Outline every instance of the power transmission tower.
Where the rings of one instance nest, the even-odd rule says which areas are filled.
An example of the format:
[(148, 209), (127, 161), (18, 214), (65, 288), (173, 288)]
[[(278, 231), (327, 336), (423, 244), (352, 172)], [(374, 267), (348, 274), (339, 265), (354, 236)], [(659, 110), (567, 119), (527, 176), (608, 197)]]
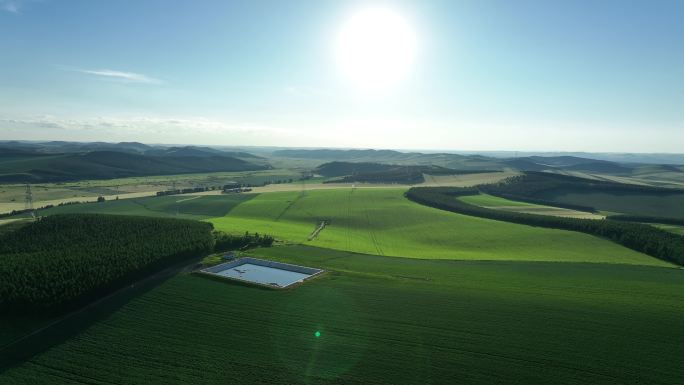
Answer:
[(35, 214), (33, 204), (33, 196), (30, 184), (26, 184), (25, 199), (25, 210), (29, 211), (32, 217), (35, 217)]

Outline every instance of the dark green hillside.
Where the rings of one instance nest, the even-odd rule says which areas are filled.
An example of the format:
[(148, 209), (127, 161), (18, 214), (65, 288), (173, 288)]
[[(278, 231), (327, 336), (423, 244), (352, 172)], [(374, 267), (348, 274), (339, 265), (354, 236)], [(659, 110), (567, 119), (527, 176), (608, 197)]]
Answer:
[(423, 174), (440, 175), (452, 175), (485, 172), (493, 172), (490, 170), (483, 170), (471, 171), (455, 170), (437, 166), (429, 165), (399, 165), (364, 162), (344, 162), (337, 161), (322, 164), (313, 171), (316, 173), (328, 177), (342, 177), (334, 179), (329, 182), (353, 182), (376, 183), (394, 183), (415, 184), (424, 182), (424, 178)]
[(613, 175), (629, 175), (634, 171), (633, 167), (628, 166), (609, 161), (592, 159), (573, 156), (550, 156), (546, 157), (538, 156), (514, 158), (505, 160), (505, 164), (513, 168), (523, 171), (565, 170), (570, 171), (579, 171), (591, 173), (603, 173)]
[(439, 187), (429, 188), (425, 187), (419, 188), (413, 187), (406, 193), (406, 197), (413, 201), (430, 207), (462, 214), (521, 224), (581, 232), (609, 239), (626, 247), (678, 265), (684, 265), (684, 237), (648, 225), (619, 221), (583, 219), (549, 216), (490, 209), (469, 204), (455, 198), (459, 196), (478, 194), (478, 190), (473, 188)]
[(0, 236), (0, 311), (30, 312), (40, 310), (59, 310), (97, 298), (109, 291), (161, 268), (185, 259), (209, 253), (213, 247), (212, 225), (203, 222), (169, 219), (81, 214), (45, 217), (31, 224)]
[(489, 169), (500, 170), (505, 166), (500, 160), (477, 155), (463, 155), (447, 153), (431, 153), (403, 152), (391, 150), (356, 150), (322, 149), (304, 150), (278, 150), (273, 152), (271, 156), (278, 158), (307, 160), (315, 164), (319, 164), (332, 161), (351, 162), (383, 163), (397, 165), (437, 165), (443, 167), (464, 170)]
[(254, 194), (223, 194), (225, 195), (204, 196), (180, 195), (113, 200), (101, 202), (74, 204), (53, 207), (48, 209), (38, 210), (38, 215), (43, 216), (59, 214), (84, 213), (97, 213), (104, 214), (178, 218), (202, 220), (213, 217), (225, 216), (235, 206), (254, 197)]
[(209, 172), (261, 170), (269, 167), (265, 165), (253, 163), (233, 157), (217, 155), (199, 156), (150, 156), (124, 152), (112, 151), (96, 151), (85, 153), (48, 154), (33, 152), (15, 153), (0, 157), (0, 182), (9, 183), (42, 182), (52, 182), (88, 179), (103, 179), (138, 176)]
[(366, 162), (349, 162), (335, 161), (323, 164), (317, 167), (314, 171), (316, 173), (328, 177), (335, 177), (363, 173), (383, 172), (398, 167), (394, 165)]
[(676, 218), (684, 219), (684, 189), (658, 187), (594, 180), (557, 174), (537, 172), (528, 172), (523, 175), (513, 177), (501, 183), (494, 185), (481, 186), (482, 190), (490, 194), (516, 200), (530, 201), (534, 203), (558, 205), (564, 207), (584, 209), (593, 209), (611, 212), (641, 216)]

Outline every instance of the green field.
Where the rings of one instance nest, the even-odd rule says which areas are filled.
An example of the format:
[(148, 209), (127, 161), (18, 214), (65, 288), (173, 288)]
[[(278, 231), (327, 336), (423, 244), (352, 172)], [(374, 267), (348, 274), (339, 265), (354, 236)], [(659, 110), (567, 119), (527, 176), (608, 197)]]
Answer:
[[(581, 233), (527, 226), (471, 217), (426, 207), (409, 201), (404, 197), (402, 189), (339, 189), (261, 194), (237, 206), (225, 217), (209, 219), (217, 229), (229, 232), (240, 233), (246, 230), (270, 234), (281, 240), (326, 248), (370, 254), (430, 259), (554, 261), (621, 263), (665, 266), (667, 263), (601, 239)], [(314, 241), (307, 241), (307, 237), (321, 220), (330, 222)]]
[(160, 217), (174, 217), (188, 219), (203, 219), (225, 215), (234, 207), (254, 197), (254, 194), (226, 194), (222, 195), (209, 195), (205, 196), (191, 195), (179, 195), (115, 200), (98, 203), (88, 203), (60, 206), (38, 211), (39, 215), (48, 215), (72, 213), (92, 213), (126, 215), (134, 215)]
[[(201, 186), (220, 186), (233, 182), (258, 185), (268, 182), (300, 178), (301, 172), (289, 169), (276, 169), (272, 170), (205, 173), (134, 177), (99, 180), (86, 180), (74, 182), (32, 184), (34, 207), (41, 207), (47, 204), (57, 204), (64, 201), (76, 201), (93, 200), (99, 196), (105, 196), (112, 201), (117, 196), (124, 197), (137, 194), (153, 195), (158, 191), (168, 190), (174, 186), (178, 188), (189, 188)], [(25, 184), (0, 184), (0, 213), (24, 209)]]
[(467, 203), (474, 205), (493, 208), (500, 207), (510, 207), (514, 206), (523, 208), (534, 207), (549, 207), (547, 206), (543, 206), (517, 201), (510, 200), (486, 194), (479, 194), (477, 195), (472, 195), (462, 196), (458, 197), (458, 199)]
[(684, 218), (684, 194), (659, 195), (653, 194), (619, 194), (597, 193), (556, 193), (541, 197), (559, 202), (578, 205), (590, 206), (602, 211), (634, 215), (673, 218)]
[[(126, 299), (107, 301), (50, 330), (50, 338), (34, 337), (27, 344), (32, 354), (22, 362), (0, 366), (0, 383), (17, 384), (127, 384), (224, 383), (315, 384), (512, 384), (678, 384), (684, 382), (684, 370), (671, 363), (684, 353), (684, 271), (659, 260), (587, 234), (521, 225), (467, 216), (419, 205), (403, 197), (404, 189), (342, 189), (204, 196), (181, 195), (66, 206), (46, 210), (40, 213), (93, 212), (190, 218), (212, 222), (217, 229), (234, 233), (265, 232), (289, 244), (247, 252), (253, 256), (329, 270), (325, 275), (289, 290), (269, 290), (183, 273), (152, 288), (122, 294)], [(0, 343), (7, 343), (51, 320), (38, 317), (3, 317)], [(469, 198), (486, 205), (509, 203), (493, 197), (481, 196)], [(323, 219), (329, 223), (315, 240), (307, 241), (308, 236)]]
[(10, 384), (52, 383), (137, 384), (201, 383), (338, 384), (453, 384), (678, 384), (684, 382), (684, 369), (672, 363), (684, 353), (684, 329), (680, 328), (684, 307), (684, 270), (628, 265), (428, 260), (380, 257), (297, 246), (258, 250), (254, 254), (278, 260), (329, 269), (333, 272), (293, 290), (277, 291), (231, 284), (190, 275), (179, 276), (130, 302), (116, 312), (64, 342), (0, 374), (0, 382)]
[(664, 230), (671, 232), (675, 234), (684, 235), (684, 226), (673, 225), (665, 224), (653, 224), (653, 226), (655, 226)]
[(462, 196), (455, 198), (472, 205), (500, 210), (523, 213), (564, 217), (588, 219), (603, 219), (604, 217), (600, 215), (587, 212), (557, 207), (529, 203), (511, 200), (486, 194), (480, 194), (476, 195), (470, 195)]

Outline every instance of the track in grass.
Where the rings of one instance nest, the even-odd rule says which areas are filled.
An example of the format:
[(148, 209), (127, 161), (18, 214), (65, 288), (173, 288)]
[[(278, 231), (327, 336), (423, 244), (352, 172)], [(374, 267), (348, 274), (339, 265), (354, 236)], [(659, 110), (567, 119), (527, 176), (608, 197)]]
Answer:
[(422, 384), (429, 383), (510, 384), (513, 378), (516, 384), (674, 384), (684, 383), (684, 370), (670, 359), (684, 354), (684, 329), (680, 328), (684, 310), (684, 270), (642, 266), (573, 263), (497, 262), (430, 260), (380, 257), (305, 247), (280, 247), (255, 251), (253, 255), (329, 269), (330, 274), (292, 290), (272, 291), (219, 282), (196, 276), (179, 276), (134, 300), (70, 340), (0, 374), (0, 382), (9, 384), (138, 383), (271, 384)]
[[(248, 230), (270, 234), (287, 241), (340, 250), (345, 250), (369, 254), (431, 259), (508, 260), (622, 263), (669, 266), (667, 263), (590, 235), (568, 231), (540, 228), (466, 216), (430, 208), (408, 201), (399, 189), (340, 189), (309, 191), (302, 197), (300, 192), (264, 193), (237, 206), (225, 217), (209, 219), (217, 229), (238, 233)], [(329, 220), (329, 225), (314, 241), (306, 240), (313, 226), (321, 219)]]

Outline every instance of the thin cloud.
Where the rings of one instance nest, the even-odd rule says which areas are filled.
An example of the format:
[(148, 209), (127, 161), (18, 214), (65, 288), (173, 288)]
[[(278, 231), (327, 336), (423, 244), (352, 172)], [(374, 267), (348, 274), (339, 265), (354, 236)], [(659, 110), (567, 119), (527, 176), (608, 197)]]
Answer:
[(101, 69), (97, 70), (79, 70), (79, 72), (104, 78), (121, 81), (133, 83), (155, 84), (159, 84), (164, 83), (160, 80), (143, 74), (138, 73), (121, 71), (108, 69)]
[(32, 3), (36, 3), (44, 1), (42, 0), (0, 0), (0, 11), (3, 11), (16, 14), (20, 14), (22, 10), (27, 4)]
[(0, 10), (12, 13), (19, 13), (19, 11), (21, 7), (22, 2), (21, 1), (11, 0), (0, 0)]
[(140, 135), (167, 136), (171, 133), (179, 135), (186, 134), (195, 137), (203, 135), (214, 137), (218, 135), (244, 135), (258, 137), (271, 137), (275, 135), (284, 135), (291, 132), (285, 129), (246, 123), (230, 123), (203, 117), (162, 117), (150, 116), (128, 117), (112, 117), (106, 116), (86, 118), (64, 118), (47, 115), (24, 118), (6, 118), (0, 117), (0, 126), (10, 129), (16, 129), (21, 131), (32, 128), (38, 128), (61, 131), (72, 131), (76, 132), (93, 131), (105, 136), (118, 135)]

